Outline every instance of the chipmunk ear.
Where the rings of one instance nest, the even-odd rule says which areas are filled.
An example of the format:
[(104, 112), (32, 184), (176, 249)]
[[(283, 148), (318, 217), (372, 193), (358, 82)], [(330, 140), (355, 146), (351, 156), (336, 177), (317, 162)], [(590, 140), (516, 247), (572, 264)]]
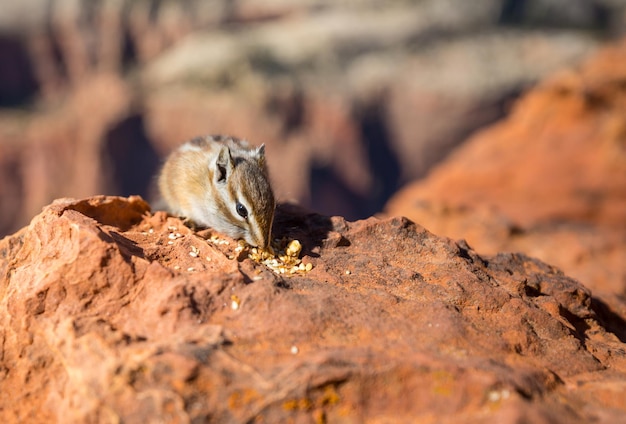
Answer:
[(231, 153), (229, 147), (223, 144), (220, 149), (216, 162), (215, 178), (217, 182), (224, 183), (232, 170), (233, 164)]
[(262, 144), (261, 146), (257, 148), (256, 152), (257, 154), (258, 162), (260, 165), (264, 165), (265, 163), (265, 144)]

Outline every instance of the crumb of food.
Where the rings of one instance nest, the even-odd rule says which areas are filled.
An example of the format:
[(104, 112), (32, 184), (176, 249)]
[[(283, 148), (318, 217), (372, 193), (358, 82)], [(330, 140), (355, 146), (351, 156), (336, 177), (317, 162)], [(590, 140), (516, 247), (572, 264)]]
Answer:
[(232, 296), (231, 294), (231, 309), (236, 310), (238, 310), (240, 306), (241, 301), (239, 297), (238, 296), (233, 294)]
[(189, 256), (194, 257), (198, 257), (199, 253), (199, 249), (194, 246), (191, 246), (191, 251), (189, 252)]
[(274, 240), (269, 248), (263, 249), (255, 247), (250, 249), (248, 256), (251, 259), (266, 266), (279, 275), (284, 274), (291, 275), (299, 273), (301, 274), (311, 271), (314, 266), (310, 263), (304, 264), (299, 257), (302, 249), (302, 246), (299, 240), (288, 240), (284, 238), (281, 240)]
[(502, 390), (493, 390), (488, 393), (488, 397), (489, 401), (493, 402), (497, 402), (499, 401), (508, 399), (510, 396), (510, 392), (507, 388)]
[(351, 271), (350, 270), (346, 270), (345, 273), (346, 275), (350, 275), (351, 273)]
[(238, 239), (237, 246), (235, 249), (235, 253), (239, 254), (241, 252), (246, 249), (246, 242), (243, 240), (239, 240)]
[(291, 348), (291, 353), (294, 354), (294, 355), (299, 353), (299, 348), (295, 345), (294, 344)]

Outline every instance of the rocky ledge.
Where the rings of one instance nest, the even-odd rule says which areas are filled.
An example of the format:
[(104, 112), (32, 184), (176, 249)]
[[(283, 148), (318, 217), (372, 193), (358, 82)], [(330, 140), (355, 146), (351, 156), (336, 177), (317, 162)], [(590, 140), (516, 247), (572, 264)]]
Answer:
[(278, 207), (275, 236), (301, 240), (303, 261), (314, 265), (311, 272), (280, 276), (239, 252), (234, 241), (212, 239), (208, 230), (195, 234), (180, 221), (161, 212), (153, 213), (141, 198), (95, 197), (82, 200), (61, 199), (48, 206), (24, 229), (0, 241), (0, 410), (5, 422), (208, 422), (435, 422), (617, 422), (626, 413), (626, 308), (623, 302), (609, 305), (595, 298), (587, 288), (550, 265), (517, 253), (480, 257), (464, 242), (436, 236), (405, 218), (371, 219), (354, 222), (309, 213), (291, 206)]
[(425, 178), (407, 185), (390, 200), (386, 209), (389, 214), (406, 216), (437, 234), (466, 239), (479, 253), (494, 254), (504, 251), (521, 251), (557, 266), (592, 289), (596, 295), (611, 303), (614, 296), (626, 300), (626, 63), (626, 38), (619, 43), (605, 47), (575, 69), (563, 70), (525, 94), (515, 105), (510, 115), (501, 121), (476, 133)]

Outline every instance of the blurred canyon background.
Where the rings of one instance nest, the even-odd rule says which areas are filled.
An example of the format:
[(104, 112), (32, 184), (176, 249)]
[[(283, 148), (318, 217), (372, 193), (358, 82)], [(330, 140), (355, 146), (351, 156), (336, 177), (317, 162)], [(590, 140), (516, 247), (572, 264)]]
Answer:
[[(163, 158), (177, 145), (198, 134), (225, 133), (266, 144), (271, 175), (279, 200), (297, 202), (318, 212), (358, 219), (383, 211), (389, 199), (402, 187), (421, 178), (480, 129), (507, 116), (520, 95), (560, 69), (574, 69), (601, 46), (620, 39), (626, 27), (626, 1), (614, 0), (330, 0), (176, 0), (3, 0), (0, 14), (0, 236), (16, 231), (56, 197), (86, 197), (94, 194), (141, 195), (149, 199), (153, 178)], [(479, 161), (471, 165), (479, 169), (490, 165)]]

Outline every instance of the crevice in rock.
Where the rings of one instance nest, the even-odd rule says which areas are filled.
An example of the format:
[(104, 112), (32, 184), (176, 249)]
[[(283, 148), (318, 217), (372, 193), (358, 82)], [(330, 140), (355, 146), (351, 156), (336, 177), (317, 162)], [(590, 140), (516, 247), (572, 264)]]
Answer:
[(615, 335), (622, 343), (626, 343), (626, 321), (613, 311), (609, 305), (597, 297), (591, 297), (591, 308), (596, 314), (597, 321), (608, 331)]

